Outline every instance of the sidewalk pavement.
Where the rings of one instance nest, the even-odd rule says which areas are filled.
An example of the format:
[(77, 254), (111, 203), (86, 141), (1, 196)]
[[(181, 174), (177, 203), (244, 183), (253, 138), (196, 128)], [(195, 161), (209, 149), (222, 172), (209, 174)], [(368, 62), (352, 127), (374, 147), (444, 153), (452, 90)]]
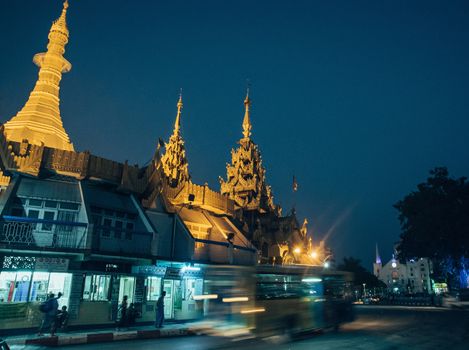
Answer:
[(60, 346), (98, 343), (128, 340), (134, 340), (151, 339), (197, 335), (205, 335), (227, 337), (235, 337), (239, 340), (251, 338), (252, 336), (248, 329), (238, 325), (220, 323), (216, 323), (205, 321), (200, 321), (183, 324), (170, 323), (159, 329), (152, 326), (138, 326), (123, 330), (117, 330), (114, 328), (95, 330), (74, 331), (63, 333), (58, 332), (56, 336), (39, 336), (30, 334), (21, 336), (4, 337), (8, 345), (25, 345)]
[(44, 335), (46, 336), (28, 335), (20, 336), (4, 337), (8, 345), (31, 345), (54, 346), (59, 346), (85, 344), (108, 342), (127, 340), (146, 339), (161, 338), (193, 335), (200, 334), (197, 327), (192, 328), (185, 324), (166, 324), (163, 328), (157, 329), (152, 326), (138, 326), (120, 330), (114, 328), (95, 330), (97, 331), (90, 330), (74, 331), (65, 333), (61, 332), (57, 333), (56, 336)]

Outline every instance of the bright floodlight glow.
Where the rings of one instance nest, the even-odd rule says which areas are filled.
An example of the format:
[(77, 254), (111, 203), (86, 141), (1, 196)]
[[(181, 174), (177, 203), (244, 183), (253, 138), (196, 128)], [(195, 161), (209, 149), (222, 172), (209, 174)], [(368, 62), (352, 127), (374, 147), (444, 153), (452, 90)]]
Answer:
[(230, 298), (223, 298), (222, 301), (226, 303), (240, 302), (247, 301), (250, 299), (247, 297), (232, 297)]
[(313, 277), (306, 277), (308, 278), (304, 278), (300, 281), (305, 282), (321, 282), (322, 280), (321, 278)]
[(396, 262), (392, 262), (392, 267), (395, 268), (396, 268), (397, 265)]
[(294, 253), (298, 254), (299, 253), (301, 252), (301, 249), (298, 247), (294, 249)]
[(200, 300), (213, 299), (217, 299), (218, 297), (218, 295), (216, 294), (206, 294), (204, 295), (197, 295), (193, 296), (193, 299), (196, 300)]
[(311, 252), (310, 256), (314, 259), (316, 259), (318, 255), (316, 251), (312, 251), (314, 252)]
[(326, 261), (324, 264), (325, 269), (326, 268), (329, 268), (330, 265), (329, 262)]

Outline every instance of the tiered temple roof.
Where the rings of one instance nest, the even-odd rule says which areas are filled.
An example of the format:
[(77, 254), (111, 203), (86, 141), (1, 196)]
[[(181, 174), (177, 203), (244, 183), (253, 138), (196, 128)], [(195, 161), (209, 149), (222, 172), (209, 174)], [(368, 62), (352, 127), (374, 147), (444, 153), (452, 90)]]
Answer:
[(239, 141), (239, 148), (231, 150), (231, 164), (227, 164), (227, 177), (225, 181), (220, 177), (221, 193), (234, 200), (237, 206), (244, 209), (253, 210), (270, 211), (275, 209), (271, 188), (266, 183), (265, 175), (266, 171), (262, 164), (262, 160), (260, 152), (257, 145), (250, 139), (252, 126), (250, 118), (250, 107), (251, 103), (248, 92), (244, 101), (245, 109), (245, 113), (242, 124), (243, 128), (243, 137)]
[(165, 142), (165, 154), (161, 157), (161, 161), (164, 173), (167, 177), (168, 183), (171, 187), (177, 187), (179, 184), (189, 180), (188, 163), (186, 158), (184, 142), (181, 133), (181, 113), (183, 106), (182, 95), (181, 93), (177, 105), (177, 113), (173, 132), (167, 144)]

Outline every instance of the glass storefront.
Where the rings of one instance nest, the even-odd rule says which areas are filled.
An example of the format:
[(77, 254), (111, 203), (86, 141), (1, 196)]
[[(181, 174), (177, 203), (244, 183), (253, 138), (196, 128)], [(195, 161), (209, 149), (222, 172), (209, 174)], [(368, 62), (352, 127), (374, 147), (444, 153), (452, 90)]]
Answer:
[(110, 299), (110, 293), (111, 275), (86, 275), (83, 292), (83, 300), (92, 301), (106, 301)]
[(161, 293), (161, 278), (159, 277), (149, 277), (147, 278), (146, 279), (146, 300), (149, 301), (156, 301), (159, 297)]
[(0, 302), (42, 302), (46, 300), (49, 293), (54, 293), (56, 296), (60, 292), (64, 295), (58, 300), (59, 306), (68, 305), (72, 275), (68, 273), (30, 272), (32, 271), (2, 271), (0, 274)]

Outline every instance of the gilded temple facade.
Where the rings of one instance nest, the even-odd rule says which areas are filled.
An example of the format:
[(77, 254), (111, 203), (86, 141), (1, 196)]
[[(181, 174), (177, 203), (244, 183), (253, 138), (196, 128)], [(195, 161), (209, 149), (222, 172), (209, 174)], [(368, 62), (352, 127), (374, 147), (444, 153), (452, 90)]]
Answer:
[(66, 20), (68, 4), (65, 0), (60, 17), (52, 23), (46, 52), (35, 56), (34, 61), (40, 68), (38, 81), (23, 108), (0, 127), (0, 332), (14, 328), (35, 328), (41, 317), (38, 306), (46, 297), (48, 292), (65, 292), (61, 302), (69, 307), (71, 325), (113, 325), (117, 315), (118, 302), (125, 295), (141, 309), (142, 321), (153, 321), (155, 304), (161, 290), (167, 291), (165, 318), (180, 320), (198, 318), (202, 310), (201, 304), (186, 296), (201, 294), (203, 282), (203, 267), (212, 264), (254, 265), (260, 263), (289, 264), (321, 264), (325, 259), (320, 247), (312, 245), (306, 222), (300, 225), (294, 212), (282, 217), (280, 207), (274, 204), (271, 187), (267, 185), (260, 152), (251, 137), (250, 99), (248, 94), (244, 102), (243, 134), (228, 166), (226, 180), (221, 180), (221, 191), (209, 188), (208, 184), (194, 184), (189, 175), (184, 140), (181, 133), (182, 95), (178, 102), (174, 129), (167, 143), (159, 142), (148, 165), (141, 167), (106, 159), (88, 152), (76, 152), (63, 125), (59, 102), (59, 86), (62, 74), (71, 70), (71, 65), (63, 56), (69, 36)]

